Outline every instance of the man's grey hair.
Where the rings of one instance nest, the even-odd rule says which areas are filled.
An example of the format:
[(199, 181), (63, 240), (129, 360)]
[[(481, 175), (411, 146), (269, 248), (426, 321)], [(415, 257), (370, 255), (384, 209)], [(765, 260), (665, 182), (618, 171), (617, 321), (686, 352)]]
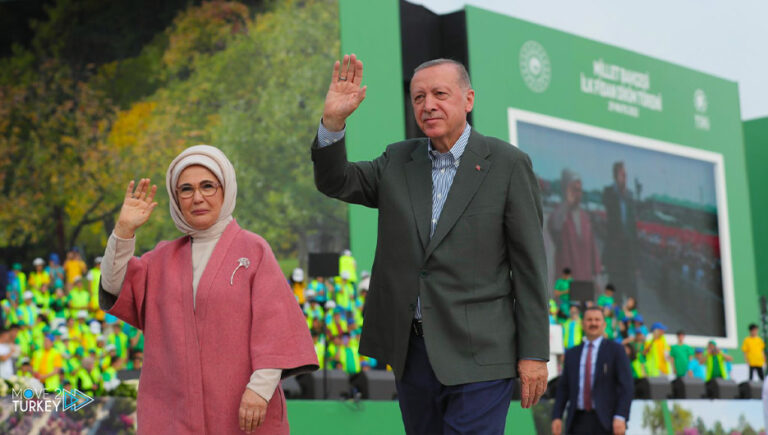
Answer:
[(452, 59), (440, 58), (427, 61), (421, 64), (414, 69), (413, 75), (424, 69), (439, 65), (448, 64), (455, 66), (458, 73), (458, 81), (461, 88), (465, 90), (468, 90), (472, 88), (470, 78), (466, 67), (461, 63)]

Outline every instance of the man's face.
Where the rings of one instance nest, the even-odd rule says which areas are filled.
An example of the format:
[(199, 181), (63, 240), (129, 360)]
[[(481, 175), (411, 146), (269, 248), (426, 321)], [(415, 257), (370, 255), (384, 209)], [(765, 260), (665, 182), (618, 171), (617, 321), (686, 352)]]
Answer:
[(602, 311), (598, 310), (588, 310), (584, 312), (583, 327), (587, 337), (591, 341), (603, 335), (606, 326), (604, 317)]
[(459, 73), (457, 67), (451, 64), (441, 64), (418, 71), (414, 76), (411, 82), (411, 98), (415, 118), (419, 126), (425, 135), (437, 142), (443, 141), (449, 148), (454, 144), (449, 141), (455, 141), (463, 130), (466, 122), (466, 115), (473, 109), (474, 91), (470, 89), (463, 89), (459, 83)]
[(572, 319), (577, 319), (579, 316), (579, 309), (576, 307), (571, 307), (570, 310), (570, 315)]
[(683, 343), (684, 339), (684, 334), (679, 334), (677, 335), (678, 341), (679, 343)]
[(617, 169), (617, 171), (615, 175), (615, 180), (618, 186), (623, 189), (625, 187), (626, 183), (626, 172), (623, 166), (622, 166)]

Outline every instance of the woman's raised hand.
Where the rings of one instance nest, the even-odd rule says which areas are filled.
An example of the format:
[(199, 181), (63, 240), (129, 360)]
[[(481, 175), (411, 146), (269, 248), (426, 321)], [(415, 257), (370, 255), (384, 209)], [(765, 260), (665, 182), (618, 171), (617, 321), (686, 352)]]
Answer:
[(137, 229), (147, 222), (153, 210), (157, 206), (157, 202), (153, 202), (157, 189), (157, 185), (153, 185), (150, 189), (150, 178), (141, 178), (134, 191), (135, 182), (133, 180), (129, 182), (122, 207), (114, 231), (118, 237), (128, 239), (133, 237)]

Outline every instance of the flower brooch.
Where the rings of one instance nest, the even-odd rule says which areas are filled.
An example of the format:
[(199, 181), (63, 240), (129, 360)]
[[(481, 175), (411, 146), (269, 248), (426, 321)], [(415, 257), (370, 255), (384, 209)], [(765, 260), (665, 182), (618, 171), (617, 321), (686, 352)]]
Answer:
[(233, 284), (234, 276), (238, 269), (242, 267), (246, 270), (250, 265), (250, 260), (247, 258), (243, 257), (238, 260), (238, 265), (234, 270), (231, 276), (230, 283), (231, 287)]

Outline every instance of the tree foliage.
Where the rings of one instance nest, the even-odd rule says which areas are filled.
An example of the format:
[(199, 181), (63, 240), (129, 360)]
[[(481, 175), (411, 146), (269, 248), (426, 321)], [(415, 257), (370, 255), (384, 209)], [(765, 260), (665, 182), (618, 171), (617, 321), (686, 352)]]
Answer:
[[(36, 23), (33, 49), (14, 48), (13, 55), (0, 60), (0, 187), (6, 207), (0, 208), (0, 249), (9, 261), (11, 253), (28, 257), (80, 245), (95, 256), (102, 250), (129, 180), (149, 176), (159, 187), (159, 206), (150, 222), (138, 233), (138, 251), (149, 249), (159, 240), (179, 236), (168, 214), (168, 197), (165, 193), (165, 171), (171, 159), (187, 146), (206, 142), (224, 149), (238, 171), (239, 194), (235, 216), (243, 226), (265, 235), (280, 256), (296, 255), (309, 235), (318, 232), (340, 234), (345, 232), (345, 207), (320, 195), (314, 188), (308, 149), (317, 127), (330, 66), (338, 52), (338, 12), (334, 0), (274, 2), (256, 15), (243, 4), (217, 1), (193, 5), (180, 11), (165, 30), (126, 36), (123, 42), (105, 27), (115, 12), (98, 1), (57, 0), (49, 9), (49, 21)], [(180, 0), (167, 7), (178, 9)], [(123, 30), (127, 22), (118, 20)]]

